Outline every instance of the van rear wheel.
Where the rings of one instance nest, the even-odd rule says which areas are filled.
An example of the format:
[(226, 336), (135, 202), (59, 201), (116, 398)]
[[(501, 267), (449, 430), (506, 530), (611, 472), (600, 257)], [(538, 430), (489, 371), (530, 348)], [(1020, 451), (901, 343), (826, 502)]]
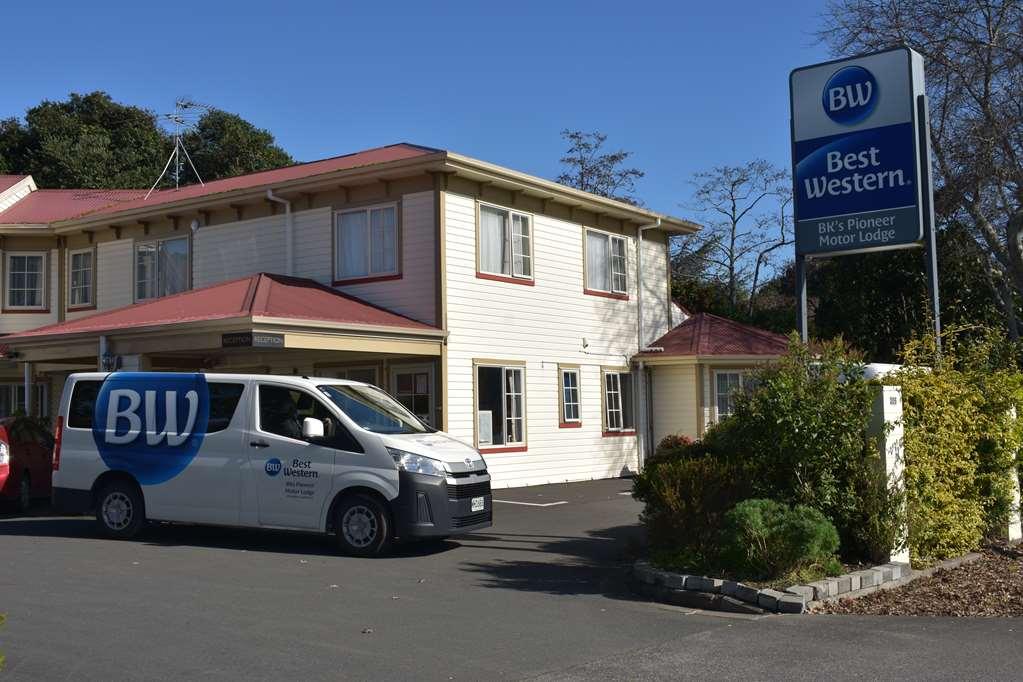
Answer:
[(138, 533), (145, 521), (144, 502), (140, 491), (136, 485), (127, 481), (119, 480), (107, 484), (102, 488), (97, 498), (96, 517), (103, 534), (115, 539), (130, 539)]
[(344, 499), (338, 506), (336, 514), (335, 527), (338, 545), (342, 552), (349, 555), (366, 557), (380, 554), (386, 551), (390, 544), (391, 538), (390, 518), (382, 503), (369, 495), (355, 494)]

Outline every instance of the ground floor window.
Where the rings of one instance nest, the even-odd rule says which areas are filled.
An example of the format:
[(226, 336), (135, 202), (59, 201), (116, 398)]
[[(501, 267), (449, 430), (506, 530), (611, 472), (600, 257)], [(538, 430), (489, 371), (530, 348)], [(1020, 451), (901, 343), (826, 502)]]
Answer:
[(735, 396), (741, 392), (747, 392), (753, 389), (756, 381), (755, 377), (745, 372), (737, 370), (714, 371), (715, 383), (715, 397), (717, 417), (718, 420), (733, 414), (735, 409)]
[(559, 370), (560, 394), (561, 411), (560, 422), (562, 426), (573, 426), (581, 423), (580, 408), (580, 372), (578, 367), (567, 367), (561, 366)]
[(633, 397), (632, 374), (626, 371), (604, 371), (605, 429), (609, 432), (629, 432), (635, 430), (635, 420), (633, 404)]
[[(0, 383), (0, 418), (26, 412), (24, 383)], [(48, 416), (48, 406), (46, 384), (38, 383), (32, 386), (32, 397), (35, 416)]]
[(514, 366), (481, 365), (477, 367), (476, 388), (476, 407), (478, 444), (482, 446), (499, 445), (521, 445), (525, 443), (524, 380), (524, 367)]

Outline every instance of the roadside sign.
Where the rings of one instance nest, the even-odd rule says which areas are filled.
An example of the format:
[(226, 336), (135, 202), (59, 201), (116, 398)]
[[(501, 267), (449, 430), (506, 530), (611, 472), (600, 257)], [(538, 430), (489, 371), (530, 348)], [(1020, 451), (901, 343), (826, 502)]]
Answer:
[(819, 256), (897, 249), (922, 245), (930, 192), (928, 172), (921, 172), (921, 154), (917, 98), (924, 93), (924, 73), (922, 56), (907, 47), (800, 68), (790, 74), (796, 255)]

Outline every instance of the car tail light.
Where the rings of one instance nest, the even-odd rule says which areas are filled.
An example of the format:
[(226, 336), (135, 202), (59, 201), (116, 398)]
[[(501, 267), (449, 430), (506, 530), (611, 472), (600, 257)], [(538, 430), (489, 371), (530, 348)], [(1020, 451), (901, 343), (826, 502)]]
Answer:
[(52, 460), (52, 467), (53, 471), (58, 471), (60, 466), (60, 460), (63, 428), (64, 424), (64, 416), (58, 416), (56, 422)]

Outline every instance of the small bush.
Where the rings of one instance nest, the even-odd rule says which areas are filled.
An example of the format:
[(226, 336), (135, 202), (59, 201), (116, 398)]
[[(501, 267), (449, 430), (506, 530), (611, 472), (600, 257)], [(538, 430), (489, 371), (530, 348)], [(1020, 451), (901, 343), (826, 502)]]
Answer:
[(813, 566), (824, 572), (826, 567), (833, 569), (834, 556), (839, 547), (839, 537), (834, 525), (818, 511), (804, 506), (792, 507), (769, 499), (751, 499), (740, 503), (726, 515), (722, 541), (724, 556), (732, 570), (744, 576), (767, 579), (778, 578)]
[(709, 457), (686, 458), (665, 456), (647, 462), (642, 473), (634, 479), (633, 496), (646, 504), (640, 518), (646, 529), (654, 557), (670, 556), (675, 558), (664, 562), (672, 567), (694, 570), (713, 564), (719, 551), (718, 539), (725, 515), (735, 504), (749, 496), (749, 477), (740, 466)]

